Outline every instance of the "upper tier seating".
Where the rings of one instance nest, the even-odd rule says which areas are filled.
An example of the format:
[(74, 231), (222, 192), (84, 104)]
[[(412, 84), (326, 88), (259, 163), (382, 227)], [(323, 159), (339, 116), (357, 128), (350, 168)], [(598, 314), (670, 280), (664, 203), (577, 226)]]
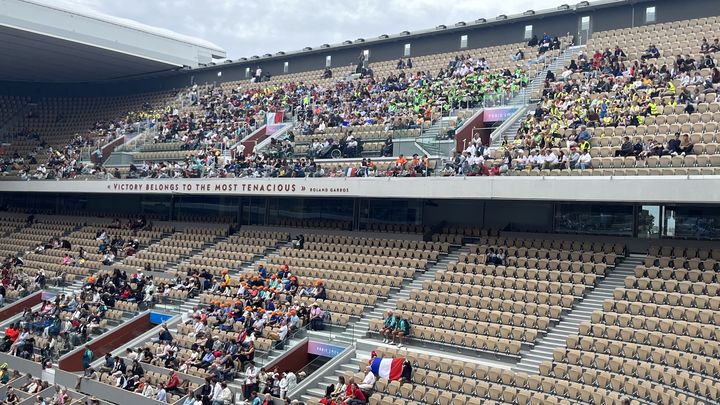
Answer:
[[(720, 119), (720, 103), (717, 97), (720, 78), (715, 59), (716, 52), (702, 53), (700, 47), (702, 36), (715, 37), (720, 33), (712, 17), (595, 33), (587, 46), (587, 51), (580, 54), (552, 80), (547, 81), (538, 107), (522, 124), (517, 136), (508, 140), (508, 157), (502, 149), (491, 154), (490, 165), (501, 165), (512, 159), (507, 174), (524, 175), (708, 175), (720, 173), (720, 140), (716, 135)], [(558, 159), (547, 160), (543, 152), (538, 164), (532, 150), (552, 152)], [(660, 57), (644, 57), (650, 44), (659, 46)], [(580, 160), (584, 149), (589, 150), (589, 157), (581, 167)], [(686, 35), (690, 26), (702, 33)], [(675, 133), (680, 134), (676, 144)]]

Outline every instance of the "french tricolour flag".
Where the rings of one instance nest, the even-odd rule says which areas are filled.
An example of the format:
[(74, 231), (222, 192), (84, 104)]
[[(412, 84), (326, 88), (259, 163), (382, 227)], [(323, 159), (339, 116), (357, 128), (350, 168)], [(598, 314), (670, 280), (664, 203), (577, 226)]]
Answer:
[(281, 112), (270, 112), (268, 111), (266, 115), (266, 123), (269, 127), (270, 126), (284, 122), (283, 121), (283, 115), (285, 115)]
[(405, 359), (403, 358), (381, 358), (377, 357), (372, 360), (371, 367), (372, 372), (382, 378), (390, 380), (400, 380), (402, 373), (403, 364)]

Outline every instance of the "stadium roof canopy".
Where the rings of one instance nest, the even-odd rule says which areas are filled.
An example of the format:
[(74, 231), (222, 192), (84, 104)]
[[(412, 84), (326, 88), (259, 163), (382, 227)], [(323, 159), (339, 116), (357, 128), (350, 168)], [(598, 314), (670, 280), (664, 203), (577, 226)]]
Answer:
[(114, 17), (79, 8), (52, 4), (51, 0), (0, 0), (0, 81), (43, 82), (58, 82), (62, 83), (93, 82), (130, 78), (149, 74), (176, 70), (185, 66), (196, 67), (226, 56), (226, 52), (221, 48), (209, 42), (182, 35), (166, 30), (148, 26), (129, 20)]

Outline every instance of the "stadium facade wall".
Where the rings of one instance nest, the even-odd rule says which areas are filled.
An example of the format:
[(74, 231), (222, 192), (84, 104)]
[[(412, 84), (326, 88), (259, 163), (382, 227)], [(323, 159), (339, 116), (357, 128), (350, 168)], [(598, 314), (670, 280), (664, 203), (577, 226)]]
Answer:
[[(36, 193), (10, 192), (0, 193), (0, 209), (41, 214), (113, 216), (123, 218), (145, 215), (156, 221), (181, 221), (193, 219), (213, 222), (219, 218), (245, 226), (268, 226), (272, 227), (332, 225), (344, 232), (355, 231), (370, 232), (396, 225), (423, 225), (428, 232), (440, 232), (447, 224), (509, 231), (593, 235), (612, 235), (626, 238), (708, 240), (720, 240), (720, 206), (717, 201), (703, 203), (668, 200), (660, 201), (628, 201), (619, 196), (601, 201), (568, 199), (570, 186), (555, 192), (555, 200), (531, 200), (532, 195), (543, 189), (539, 179), (534, 186), (523, 188), (526, 199), (450, 198), (434, 198), (422, 193), (430, 187), (417, 186), (406, 196), (395, 198), (352, 197), (272, 195), (156, 194), (60, 193), (56, 192)], [(576, 188), (584, 191), (588, 186), (579, 183)], [(472, 187), (472, 182), (468, 181), (466, 187)], [(287, 229), (293, 234), (299, 231)]]

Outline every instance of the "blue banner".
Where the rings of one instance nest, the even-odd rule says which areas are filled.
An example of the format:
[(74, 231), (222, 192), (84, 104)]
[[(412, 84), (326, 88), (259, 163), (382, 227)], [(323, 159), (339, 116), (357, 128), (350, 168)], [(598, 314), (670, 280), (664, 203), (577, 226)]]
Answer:
[(483, 110), (483, 122), (501, 122), (505, 120), (514, 114), (519, 108), (519, 106), (505, 106), (503, 107), (487, 108)]
[(320, 342), (308, 341), (308, 353), (315, 355), (332, 358), (338, 355), (345, 350), (345, 347), (332, 345)]
[(169, 315), (161, 313), (154, 312), (150, 312), (150, 319), (149, 319), (151, 324), (158, 325), (163, 323), (172, 318), (172, 315)]

